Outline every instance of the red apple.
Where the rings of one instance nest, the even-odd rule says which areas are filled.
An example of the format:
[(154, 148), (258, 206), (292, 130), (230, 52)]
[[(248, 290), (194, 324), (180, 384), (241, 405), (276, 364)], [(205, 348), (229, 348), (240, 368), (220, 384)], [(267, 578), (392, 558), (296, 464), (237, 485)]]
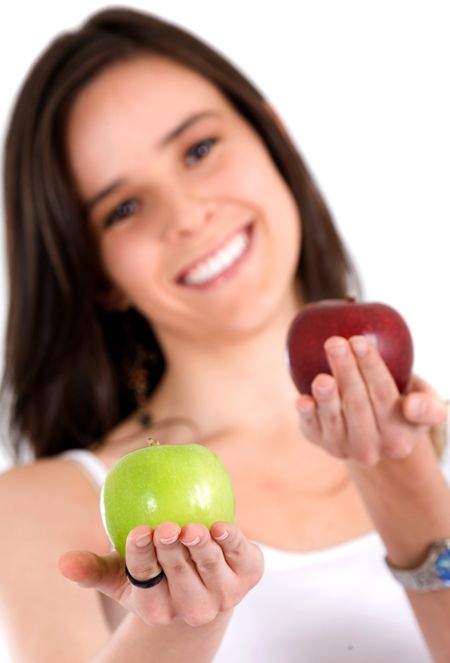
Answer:
[(363, 303), (350, 299), (344, 300), (324, 300), (306, 305), (292, 321), (288, 334), (287, 347), (290, 370), (294, 382), (300, 393), (311, 393), (311, 383), (318, 373), (331, 373), (324, 349), (324, 343), (330, 336), (340, 336), (346, 338), (356, 335), (366, 336), (374, 344), (390, 371), (400, 392), (403, 392), (410, 378), (413, 360), (413, 345), (411, 335), (406, 322), (396, 310), (382, 303)]

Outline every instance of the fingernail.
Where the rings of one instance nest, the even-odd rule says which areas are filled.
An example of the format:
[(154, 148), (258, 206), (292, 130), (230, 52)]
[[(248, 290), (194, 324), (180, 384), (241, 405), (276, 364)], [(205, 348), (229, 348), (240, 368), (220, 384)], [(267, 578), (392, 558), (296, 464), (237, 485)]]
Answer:
[(146, 534), (141, 536), (136, 539), (135, 544), (137, 547), (142, 548), (148, 545), (149, 545), (151, 540), (150, 535)]
[(361, 337), (355, 337), (350, 340), (352, 348), (357, 356), (362, 357), (366, 355), (368, 350), (368, 344), (367, 340)]
[(320, 376), (320, 377), (316, 382), (314, 386), (317, 391), (321, 394), (325, 395), (331, 392), (334, 383), (332, 379), (329, 378), (324, 376)]
[(174, 543), (178, 538), (179, 534), (178, 533), (168, 538), (160, 538), (160, 542), (167, 545), (170, 544)]
[(222, 535), (214, 537), (214, 539), (221, 542), (227, 539), (229, 535), (229, 532), (227, 531), (225, 531)]
[(419, 396), (411, 396), (408, 406), (409, 411), (410, 415), (415, 417), (419, 417), (425, 413), (426, 408), (426, 404), (423, 399)]
[(347, 351), (347, 344), (345, 340), (338, 339), (334, 339), (331, 341), (327, 341), (325, 345), (327, 350), (332, 356), (337, 357), (342, 357), (346, 355)]
[(181, 541), (184, 545), (189, 546), (193, 546), (197, 545), (200, 541), (200, 536), (196, 536), (192, 541)]
[(300, 413), (305, 414), (310, 413), (314, 408), (314, 406), (312, 402), (308, 400), (299, 400), (297, 404), (298, 409)]

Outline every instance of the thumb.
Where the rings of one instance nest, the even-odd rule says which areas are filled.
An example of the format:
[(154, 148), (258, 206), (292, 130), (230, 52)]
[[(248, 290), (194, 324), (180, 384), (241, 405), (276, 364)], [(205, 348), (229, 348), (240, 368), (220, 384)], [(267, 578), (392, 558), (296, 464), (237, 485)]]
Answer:
[(128, 584), (125, 574), (125, 568), (124, 561), (117, 553), (113, 552), (103, 557), (89, 551), (70, 551), (63, 554), (59, 560), (59, 568), (62, 575), (68, 579), (73, 581), (86, 588), (94, 588), (102, 592), (115, 600), (119, 600)]
[(406, 419), (412, 423), (427, 426), (436, 426), (442, 424), (446, 421), (448, 414), (447, 403), (434, 393), (417, 392), (413, 392), (405, 396), (402, 405), (403, 414)]

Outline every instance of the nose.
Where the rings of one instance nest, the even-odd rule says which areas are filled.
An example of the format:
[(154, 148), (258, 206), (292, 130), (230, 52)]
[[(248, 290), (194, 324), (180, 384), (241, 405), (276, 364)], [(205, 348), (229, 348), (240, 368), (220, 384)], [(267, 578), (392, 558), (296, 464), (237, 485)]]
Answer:
[(165, 227), (165, 237), (170, 241), (177, 241), (193, 236), (200, 231), (207, 225), (212, 222), (215, 216), (216, 205), (211, 199), (191, 192), (182, 191), (178, 190), (170, 196)]

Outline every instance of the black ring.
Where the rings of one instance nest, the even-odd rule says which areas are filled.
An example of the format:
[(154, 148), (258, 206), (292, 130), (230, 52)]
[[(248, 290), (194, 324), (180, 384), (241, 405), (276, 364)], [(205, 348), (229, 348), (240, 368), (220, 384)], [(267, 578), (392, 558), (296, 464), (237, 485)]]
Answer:
[(163, 569), (159, 574), (154, 577), (144, 581), (140, 581), (133, 577), (125, 565), (125, 572), (128, 579), (131, 584), (139, 588), (150, 588), (158, 584), (162, 581), (165, 576)]

